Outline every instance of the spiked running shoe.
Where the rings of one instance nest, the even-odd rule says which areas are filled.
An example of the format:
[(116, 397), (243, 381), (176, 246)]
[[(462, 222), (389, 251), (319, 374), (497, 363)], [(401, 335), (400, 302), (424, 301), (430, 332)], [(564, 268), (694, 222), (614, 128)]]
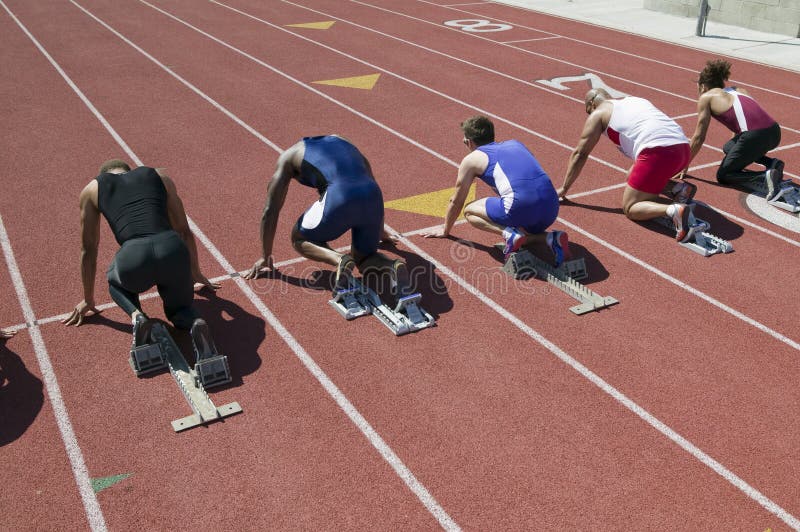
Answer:
[(508, 227), (503, 231), (503, 235), (505, 238), (504, 257), (507, 259), (510, 254), (518, 251), (521, 247), (525, 236), (515, 228)]
[(211, 336), (209, 327), (203, 319), (198, 318), (193, 321), (190, 334), (196, 357), (198, 361), (203, 359), (210, 358), (217, 355), (217, 351), (215, 345)]
[(398, 259), (391, 264), (391, 290), (400, 297), (410, 294), (410, 279), (406, 263), (402, 260)]
[(341, 258), (337, 267), (336, 272), (334, 288), (334, 292), (345, 289), (349, 286), (352, 275), (352, 272), (356, 265), (355, 261), (351, 255), (345, 253)]
[(145, 314), (139, 313), (133, 321), (133, 347), (139, 347), (151, 343), (151, 332), (153, 324)]
[(783, 173), (784, 165), (783, 161), (775, 158), (768, 169), (765, 174), (765, 181), (767, 188), (766, 200), (771, 200), (777, 195), (780, 190), (783, 179)]
[(689, 218), (691, 213), (691, 208), (685, 204), (675, 203), (677, 204), (673, 204), (674, 208), (674, 212), (672, 216), (672, 220), (676, 230), (676, 240), (679, 242), (686, 242), (691, 235)]
[(572, 257), (569, 248), (568, 234), (563, 231), (552, 231), (547, 234), (546, 241), (554, 255), (554, 266), (559, 267), (565, 259), (568, 260)]

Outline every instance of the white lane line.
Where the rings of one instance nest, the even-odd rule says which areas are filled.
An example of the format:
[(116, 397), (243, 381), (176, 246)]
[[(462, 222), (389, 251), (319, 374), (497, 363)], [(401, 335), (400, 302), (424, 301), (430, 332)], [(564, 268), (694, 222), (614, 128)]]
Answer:
[[(248, 13), (226, 5), (216, 0), (209, 0), (213, 3), (271, 27), (290, 34), (313, 44), (333, 51), (356, 61), (387, 73), (421, 88), (451, 100), (459, 104), (485, 114), (503, 122), (569, 150), (574, 148), (548, 137), (537, 133), (525, 127), (475, 106), (441, 93), (433, 89), (355, 57), (263, 20)], [(794, 241), (767, 228), (749, 222), (743, 221), (748, 225), (764, 233), (794, 244)], [(570, 198), (577, 198), (622, 187), (626, 184), (618, 184), (591, 191), (569, 195)], [(625, 169), (607, 162), (594, 156), (589, 158), (623, 173), (628, 173)], [(315, 12), (328, 17), (336, 19), (333, 15), (305, 7), (288, 0), (282, 0), (283, 2)], [(717, 166), (720, 162), (716, 162), (690, 167), (691, 171)], [(185, 22), (181, 21), (186, 25), (207, 36), (219, 42), (217, 38), (206, 33)], [(231, 49), (250, 58), (249, 54), (224, 43)], [(720, 148), (713, 146), (703, 145), (714, 151), (723, 152)], [(298, 82), (307, 89), (317, 91), (302, 82)], [(389, 132), (395, 132), (386, 126), (378, 124)], [(370, 31), (374, 31), (354, 23), (350, 23)], [(282, 73), (281, 74), (293, 81), (297, 81)], [(349, 106), (339, 104), (350, 110)], [(386, 36), (393, 39), (398, 39), (388, 35)], [(349, 23), (351, 22), (341, 19), (337, 19)], [(451, 160), (447, 160), (450, 164), (454, 164)], [(264, 64), (258, 60), (259, 64)], [(381, 32), (375, 32), (384, 35)]]
[(508, 41), (499, 41), (503, 44), (512, 44), (529, 42), (533, 42), (547, 40), (559, 39), (562, 37), (556, 36), (551, 36), (547, 37), (533, 38)]
[[(800, 526), (800, 521), (702, 451), (596, 375), (502, 307), (493, 301), (443, 264), (437, 261), (407, 238), (401, 240), (417, 254), (429, 261), (477, 297), (572, 367), (578, 370), (581, 374), (658, 430), (736, 487), (763, 507), (789, 524)], [(629, 258), (642, 265), (647, 264), (608, 244), (609, 249), (616, 249)], [(689, 286), (673, 278), (683, 289)], [(658, 272), (659, 270), (647, 265), (648, 270)]]
[[(330, 379), (294, 337), (268, 308), (241, 276), (235, 275), (234, 281), (240, 289), (293, 352), (347, 416), (358, 428), (370, 443), (403, 481), (410, 490), (437, 520), (444, 530), (459, 530), (461, 529), (419, 481), (363, 416)], [(50, 58), (51, 62), (90, 111), (132, 160), (138, 165), (144, 164), (139, 158), (98, 110), (55, 61)], [(194, 221), (187, 216), (192, 232), (229, 275), (237, 273), (220, 251), (200, 229)], [(71, 3), (120, 38), (119, 33), (81, 6), (72, 0)], [(264, 143), (274, 149), (281, 150), (266, 138)], [(244, 128), (252, 133), (253, 128)], [(40, 51), (47, 52), (39, 45)]]
[[(35, 325), (36, 319), (4, 225), (0, 216), (0, 240), (5, 258), (24, 318), (30, 325), (29, 332), (59, 430), (83, 505), (86, 517), (92, 530), (98, 532), (107, 530), (106, 523), (91, 482), (91, 478), (69, 417), (65, 401), (62, 396), (55, 372), (39, 327)], [(17, 25), (61, 75), (65, 76), (63, 71), (38, 41), (7, 6), (0, 0), (0, 4)]]
[[(602, 49), (637, 59), (659, 64), (688, 72), (696, 75), (700, 68), (691, 68), (659, 60), (586, 41), (540, 29), (530, 27), (512, 22), (499, 19), (494, 19), (500, 22), (511, 24), (517, 27), (550, 34), (554, 35), (595, 48)], [(737, 80), (730, 80), (732, 84), (746, 86), (774, 94), (792, 99), (800, 99), (797, 95), (785, 93), (746, 82)], [(737, 61), (744, 61), (784, 71), (791, 74), (796, 74), (796, 72), (782, 67), (777, 67), (742, 58), (737, 58)], [(648, 37), (651, 40), (690, 49), (694, 51), (698, 51), (697, 49), (690, 46), (679, 43), (665, 41)], [(468, 14), (484, 17), (486, 16), (463, 10), (456, 10)], [(538, 12), (536, 10), (519, 6), (511, 6), (524, 10)], [(562, 16), (549, 14), (547, 15), (556, 18), (566, 19)], [(425, 0), (416, 0), (427, 4), (438, 5)], [(625, 33), (627, 32), (615, 29), (610, 30), (619, 33)], [(580, 21), (583, 24), (597, 26), (596, 24)], [(440, 7), (450, 7), (448, 6), (437, 6)]]
[[(571, 151), (575, 148), (538, 132), (472, 104), (446, 94), (433, 88), (405, 77), (397, 73), (368, 62), (342, 51), (326, 45), (280, 26), (271, 23), (248, 13), (215, 0), (208, 0), (212, 3), (277, 30), (290, 34), (300, 39), (338, 54), (387, 74), (416, 87), (452, 102), (483, 114), (496, 120), (502, 122), (566, 149)], [(625, 172), (623, 168), (590, 155), (592, 160), (616, 170)]]
[[(406, 238), (402, 238), (403, 243), (418, 255), (434, 265), (439, 272), (449, 277), (478, 299), (511, 323), (562, 361), (640, 418), (745, 494), (764, 508), (795, 529), (800, 529), (800, 520), (791, 514), (699, 448), (646, 410), (532, 328), (498, 303)], [(565, 224), (588, 236), (591, 236), (570, 223)]]
[[(0, 241), (13, 284), (26, 321), (31, 324), (28, 330), (57, 424), (83, 504), (86, 517), (92, 530), (98, 532), (107, 530), (104, 517), (92, 485), (91, 480), (83, 455), (72, 426), (65, 402), (61, 394), (60, 387), (47, 349), (39, 328), (35, 323), (36, 319), (3, 222), (0, 215)], [(4, 3), (0, 0), (0, 4), (8, 11)], [(9, 13), (16, 21), (16, 17), (9, 11)]]

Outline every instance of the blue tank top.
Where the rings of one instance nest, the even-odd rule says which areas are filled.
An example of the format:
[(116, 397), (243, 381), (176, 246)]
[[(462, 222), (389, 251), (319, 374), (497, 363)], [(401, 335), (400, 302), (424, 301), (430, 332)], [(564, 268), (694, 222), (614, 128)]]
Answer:
[(514, 203), (525, 202), (526, 199), (534, 200), (555, 191), (549, 177), (529, 150), (521, 142), (514, 140), (510, 140), (502, 142), (487, 144), (476, 148), (488, 156), (489, 162), (485, 172), (479, 178), (495, 190), (502, 199), (505, 210), (509, 211)]
[(358, 149), (350, 143), (340, 137), (328, 135), (329, 136), (303, 137), (305, 151), (298, 180), (303, 185), (315, 188), (323, 195), (327, 187), (342, 183), (357, 183), (374, 181), (366, 165), (365, 159)]

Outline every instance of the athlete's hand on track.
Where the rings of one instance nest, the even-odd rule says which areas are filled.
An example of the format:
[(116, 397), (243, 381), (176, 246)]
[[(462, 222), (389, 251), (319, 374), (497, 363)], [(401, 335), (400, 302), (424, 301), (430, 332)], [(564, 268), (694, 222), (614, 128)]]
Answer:
[(265, 259), (263, 257), (256, 261), (252, 268), (246, 273), (242, 277), (247, 280), (256, 279), (262, 272), (275, 270), (272, 256), (271, 255)]
[(381, 236), (381, 242), (387, 243), (391, 243), (396, 244), (400, 239), (400, 235), (395, 233), (391, 233), (386, 229), (384, 229)]
[(17, 330), (7, 329), (0, 329), (0, 339), (7, 339), (12, 337), (17, 334)]
[(445, 232), (444, 227), (443, 226), (436, 229), (422, 234), (423, 238), (445, 238), (449, 236), (449, 233)]
[(212, 282), (201, 273), (193, 275), (193, 281), (202, 285), (207, 288), (215, 291), (219, 289), (222, 285), (218, 282)]
[(94, 301), (87, 303), (87, 301), (83, 300), (75, 307), (69, 317), (68, 317), (61, 321), (68, 326), (71, 325), (79, 326), (83, 323), (83, 319), (86, 314), (90, 312), (93, 314), (99, 314), (100, 312), (95, 306)]
[(566, 200), (566, 189), (563, 187), (561, 187), (557, 189), (557, 193), (559, 200), (559, 201)]

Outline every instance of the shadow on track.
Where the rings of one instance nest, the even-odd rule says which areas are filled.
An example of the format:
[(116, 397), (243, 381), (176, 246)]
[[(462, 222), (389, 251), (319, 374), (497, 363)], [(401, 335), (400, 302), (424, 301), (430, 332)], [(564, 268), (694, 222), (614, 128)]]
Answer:
[(30, 373), (19, 356), (8, 347), (8, 343), (15, 340), (0, 341), (0, 448), (16, 440), (26, 432), (38, 415), (42, 408), (44, 400), (42, 381), (34, 375)]

